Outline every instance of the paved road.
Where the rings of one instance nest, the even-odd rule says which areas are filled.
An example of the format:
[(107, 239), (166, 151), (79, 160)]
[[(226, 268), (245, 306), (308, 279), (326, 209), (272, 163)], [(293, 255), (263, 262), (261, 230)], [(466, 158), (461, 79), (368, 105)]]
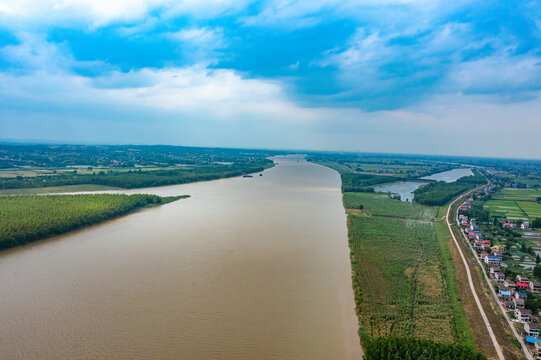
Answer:
[(482, 317), (490, 337), (495, 348), (498, 356), (498, 360), (505, 360), (502, 350), (497, 340), (477, 294), (477, 292), (473, 282), (469, 265), (456, 238), (452, 229), (452, 219), (450, 215), (450, 211), (453, 205), (463, 197), (461, 196), (454, 201), (449, 205), (446, 217), (448, 227), (454, 242), (462, 260), (467, 273), (468, 280), (470, 288), (480, 313)]
[[(489, 323), (486, 318), (485, 314), (480, 304), (472, 282), (469, 266), (466, 265), (466, 261), (458, 242), (452, 230), (452, 222), (450, 218), (450, 210), (453, 204), (462, 199), (462, 195), (454, 201), (449, 207), (447, 213), (447, 223), (451, 234), (467, 270), (469, 283), (480, 311), (491, 336), (492, 341), (498, 353), (499, 358), (503, 360), (503, 356), (501, 353), (501, 349), (495, 338)], [(499, 305), (500, 310), (514, 335), (521, 345), (523, 353), (528, 360), (532, 360), (534, 359), (523, 340), (516, 330), (503, 305), (498, 299), (495, 289), (490, 285), (488, 286), (495, 301)], [(477, 263), (482, 268), (481, 272), (483, 275), (487, 284), (492, 284), (488, 276), (484, 270), (483, 266), (478, 256), (475, 256)], [(465, 240), (469, 246), (474, 255), (476, 253), (469, 241)], [(478, 187), (470, 192), (478, 191)]]

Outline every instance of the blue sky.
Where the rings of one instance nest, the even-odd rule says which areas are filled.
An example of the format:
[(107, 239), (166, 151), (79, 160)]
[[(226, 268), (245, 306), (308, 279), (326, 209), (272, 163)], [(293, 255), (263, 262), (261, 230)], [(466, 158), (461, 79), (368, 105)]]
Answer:
[(537, 1), (493, 1), (357, 0), (270, 1), (196, 0), (0, 0), (0, 139), (43, 140), (79, 143), (122, 143), (336, 150), (541, 158), (541, 3)]

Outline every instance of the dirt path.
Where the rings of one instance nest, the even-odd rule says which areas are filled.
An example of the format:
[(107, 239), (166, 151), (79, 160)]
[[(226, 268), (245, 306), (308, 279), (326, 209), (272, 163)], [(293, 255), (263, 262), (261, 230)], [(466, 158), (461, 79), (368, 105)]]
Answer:
[(467, 273), (468, 280), (471, 291), (474, 298), (479, 311), (482, 317), (489, 335), (496, 351), (499, 360), (505, 360), (502, 350), (498, 342), (487, 317), (477, 294), (477, 292), (473, 282), (469, 264), (465, 257), (454, 233), (452, 227), (451, 209), (456, 202), (463, 198), (459, 197), (449, 205), (446, 216), (447, 220), (447, 225), (448, 227), (454, 242), (457, 248)]
[(421, 241), (421, 239), (418, 239), (419, 249), (419, 259), (416, 265), (415, 269), (414, 280), (414, 284), (412, 297), (412, 301), (410, 315), (410, 321), (414, 322), (414, 315), (416, 296), (418, 285), (418, 278), (419, 268), (421, 265), (423, 258), (423, 249)]

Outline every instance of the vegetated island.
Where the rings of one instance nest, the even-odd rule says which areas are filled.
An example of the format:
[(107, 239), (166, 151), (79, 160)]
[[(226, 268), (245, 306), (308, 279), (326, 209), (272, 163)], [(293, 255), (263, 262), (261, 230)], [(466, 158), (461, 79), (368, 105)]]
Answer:
[(188, 195), (180, 196), (162, 197), (154, 195), (140, 194), (127, 195), (123, 194), (81, 194), (77, 195), (34, 195), (0, 196), (0, 251), (49, 237), (65, 233), (130, 213), (142, 208), (162, 205), (183, 198), (189, 197)]

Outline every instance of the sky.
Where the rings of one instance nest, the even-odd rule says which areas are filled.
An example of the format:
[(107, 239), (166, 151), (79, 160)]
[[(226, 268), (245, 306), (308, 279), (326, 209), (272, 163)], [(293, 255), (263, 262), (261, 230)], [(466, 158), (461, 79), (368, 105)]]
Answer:
[(0, 0), (0, 140), (103, 144), (169, 144), (176, 145), (321, 150), (533, 158), (541, 158), (541, 1), (337, 0), (199, 0)]

